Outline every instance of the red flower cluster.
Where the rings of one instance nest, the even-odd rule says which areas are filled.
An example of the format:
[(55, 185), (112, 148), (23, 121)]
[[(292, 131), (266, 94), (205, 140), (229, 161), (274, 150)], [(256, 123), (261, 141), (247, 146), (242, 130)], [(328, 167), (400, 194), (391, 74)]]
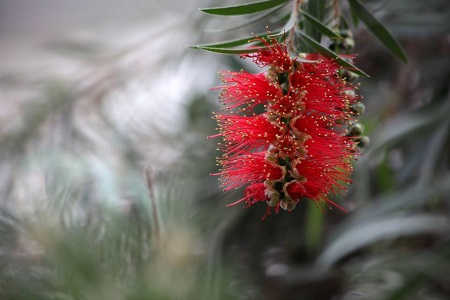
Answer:
[(331, 192), (335, 194), (345, 189), (344, 185), (350, 182), (349, 176), (352, 170), (351, 163), (356, 151), (356, 143), (347, 131), (347, 125), (355, 119), (350, 106), (359, 100), (352, 91), (355, 89), (338, 75), (339, 67), (334, 61), (318, 54), (306, 55), (305, 59), (291, 58), (285, 45), (273, 40), (269, 42), (261, 39), (267, 46), (252, 54), (241, 55), (250, 58), (260, 67), (268, 67), (265, 72), (258, 74), (243, 72), (222, 72), (221, 77), (224, 85), (216, 88), (221, 89), (220, 98), (228, 113), (215, 115), (219, 125), (220, 134), (211, 137), (222, 136), (225, 142), (219, 148), (224, 152), (223, 157), (218, 159), (221, 168), (221, 172), (211, 175), (220, 175), (225, 191), (245, 186), (244, 198), (230, 205), (245, 201), (248, 206), (260, 201), (267, 201), (269, 208), (292, 210), (302, 197), (341, 208), (326, 197)]

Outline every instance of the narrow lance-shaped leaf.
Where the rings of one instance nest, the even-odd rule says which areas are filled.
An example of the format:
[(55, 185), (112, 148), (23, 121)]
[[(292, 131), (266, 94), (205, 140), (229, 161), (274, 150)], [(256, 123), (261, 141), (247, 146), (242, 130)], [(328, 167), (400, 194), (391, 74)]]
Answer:
[(299, 31), (297, 33), (302, 40), (315, 51), (316, 51), (328, 57), (335, 59), (338, 64), (342, 66), (347, 68), (350, 71), (354, 73), (365, 77), (369, 77), (370, 76), (352, 64), (340, 57), (339, 55), (332, 51), (324, 47), (319, 43), (314, 40), (305, 34)]
[(340, 36), (330, 29), (324, 24), (320, 21), (308, 13), (302, 10), (301, 13), (310, 24), (317, 30), (323, 34), (331, 38), (332, 39), (340, 39)]
[(450, 218), (443, 216), (422, 214), (420, 215), (391, 215), (386, 217), (363, 223), (344, 232), (329, 244), (318, 258), (316, 262), (321, 267), (329, 268), (343, 258), (357, 250), (383, 240), (392, 239), (423, 234), (448, 235), (450, 232)]
[(222, 48), (203, 46), (195, 46), (190, 48), (203, 50), (216, 53), (227, 54), (241, 54), (257, 52), (261, 47), (248, 48), (242, 49), (236, 49)]
[[(308, 2), (307, 9), (309, 14), (320, 22), (323, 20), (325, 13), (326, 0), (309, 0)], [(306, 23), (305, 26), (306, 33), (310, 36), (316, 41), (320, 41), (321, 36), (320, 35), (321, 32), (309, 23)]]
[(200, 48), (204, 47), (209, 48), (228, 48), (235, 47), (247, 44), (252, 41), (255, 40), (255, 36), (262, 38), (266, 38), (268, 36), (274, 34), (269, 34), (267, 33), (263, 34), (255, 34), (257, 35), (253, 36), (236, 40), (225, 41), (223, 42), (213, 44), (199, 45), (190, 48)]
[(312, 16), (321, 21), (322, 20), (323, 20), (325, 13), (326, 0), (309, 0), (308, 3), (308, 11)]
[(402, 61), (406, 63), (407, 59), (405, 54), (397, 42), (380, 22), (368, 11), (364, 7), (358, 0), (348, 0), (350, 4), (352, 12), (356, 15), (381, 42), (398, 58)]
[(278, 11), (283, 7), (279, 6), (272, 9), (268, 10), (267, 10), (263, 13), (256, 14), (251, 16), (247, 16), (243, 21), (235, 22), (228, 22), (233, 24), (228, 24), (220, 28), (205, 28), (204, 31), (209, 32), (223, 32), (238, 29), (247, 26), (265, 18), (266, 18), (271, 15)]
[(291, 0), (268, 0), (266, 1), (257, 2), (240, 5), (226, 7), (206, 8), (201, 8), (200, 11), (208, 14), (224, 16), (228, 16), (241, 15), (250, 14), (270, 9), (283, 4)]
[(353, 24), (354, 27), (357, 27), (359, 23), (359, 19), (357, 15), (353, 12), (355, 11), (351, 11), (351, 17)]

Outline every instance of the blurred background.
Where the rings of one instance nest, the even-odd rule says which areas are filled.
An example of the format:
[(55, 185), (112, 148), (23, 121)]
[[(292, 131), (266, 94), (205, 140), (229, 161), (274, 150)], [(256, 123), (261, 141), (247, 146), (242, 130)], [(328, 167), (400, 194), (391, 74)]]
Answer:
[(197, 8), (231, 4), (238, 1), (192, 1), (110, 0), (56, 1), (0, 0), (0, 299), (396, 299), (450, 299), (450, 293), (450, 36), (450, 7), (447, 0), (419, 1), (364, 1), (367, 6), (401, 43), (410, 60), (408, 64), (399, 63), (362, 25), (355, 29), (356, 65), (372, 77), (360, 80), (359, 93), (365, 97), (366, 113), (360, 120), (372, 142), (355, 163), (354, 182), (345, 198), (332, 199), (349, 211), (346, 215), (338, 210), (322, 211), (304, 200), (290, 213), (282, 211), (261, 221), (267, 207), (263, 204), (249, 208), (224, 206), (241, 198), (242, 191), (224, 194), (209, 173), (214, 172), (217, 140), (206, 140), (216, 129), (211, 113), (220, 110), (216, 92), (209, 89), (220, 84), (217, 71), (254, 68), (238, 58), (188, 49), (192, 45), (248, 36), (252, 32), (264, 32), (270, 18), (233, 31), (218, 31), (213, 29), (230, 26), (229, 19), (214, 19), (198, 12)]

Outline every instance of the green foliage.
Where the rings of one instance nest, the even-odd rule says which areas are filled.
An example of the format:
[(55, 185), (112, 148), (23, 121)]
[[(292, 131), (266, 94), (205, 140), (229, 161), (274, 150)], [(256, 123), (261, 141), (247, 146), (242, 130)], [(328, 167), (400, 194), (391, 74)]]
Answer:
[[(204, 47), (215, 48), (227, 48), (239, 46), (244, 45), (255, 42), (255, 36), (251, 36), (246, 38), (236, 40), (228, 41), (217, 43), (205, 45), (201, 45), (195, 46), (200, 48)], [(265, 33), (267, 34), (257, 34), (255, 35), (261, 38), (265, 38), (269, 37), (270, 34)]]
[(267, 1), (263, 1), (240, 5), (226, 7), (208, 8), (201, 8), (200, 11), (209, 14), (213, 15), (228, 16), (243, 15), (255, 13), (267, 10), (284, 4), (291, 0), (269, 0)]
[(319, 43), (318, 43), (305, 34), (301, 32), (297, 32), (297, 33), (301, 40), (315, 51), (324, 55), (332, 58), (335, 59), (338, 64), (342, 66), (347, 68), (349, 70), (354, 73), (365, 77), (370, 77), (366, 73), (359, 69), (355, 66), (343, 58), (342, 59), (339, 55), (332, 51), (324, 47)]
[[(286, 24), (270, 37), (280, 36), (293, 30), (304, 45), (300, 46), (298, 50), (293, 50), (299, 53), (301, 49), (310, 49), (332, 58), (336, 59), (337, 63), (355, 73), (361, 76), (368, 77), (366, 73), (344, 59), (337, 53), (322, 45), (322, 34), (333, 40), (342, 42), (344, 38), (340, 33), (336, 32), (336, 21), (325, 23), (324, 21), (327, 11), (326, 1), (322, 0), (310, 1), (301, 9), (295, 5)], [(386, 47), (389, 50), (401, 60), (407, 62), (406, 56), (396, 41), (379, 21), (356, 0), (349, 0), (353, 20), (355, 24), (359, 18), (365, 23), (368, 28)], [(227, 7), (211, 8), (204, 8), (199, 10), (212, 15), (231, 16), (259, 13), (274, 8), (279, 8), (289, 1), (279, 0), (281, 1), (265, 1)], [(252, 47), (248, 47), (244, 49), (230, 49), (233, 47), (245, 45), (245, 39), (240, 39), (230, 42), (216, 43), (208, 45), (198, 45), (191, 48), (224, 54), (237, 54), (252, 53), (259, 49)], [(235, 29), (253, 23), (254, 19), (233, 27)], [(273, 10), (267, 14), (258, 17), (254, 20), (259, 20), (264, 18), (273, 14)]]
[[(301, 9), (301, 14), (303, 15), (310, 25), (320, 33), (325, 35), (332, 39), (341, 39), (341, 37), (335, 32), (329, 28), (324, 24), (316, 18), (308, 13), (302, 10)], [(320, 41), (320, 38), (316, 38), (315, 41)]]
[(305, 27), (306, 34), (316, 41), (320, 43), (321, 37), (320, 33), (325, 33), (321, 31), (328, 27), (322, 23), (325, 16), (326, 6), (326, 0), (313, 0), (308, 2), (307, 11), (308, 17), (303, 10), (302, 12), (308, 21), (305, 25), (306, 29)]
[(407, 215), (409, 216), (394, 215), (383, 217), (370, 221), (366, 221), (354, 227), (350, 228), (341, 234), (335, 237), (327, 246), (324, 252), (319, 255), (317, 262), (320, 267), (329, 268), (341, 259), (361, 248), (374, 244), (381, 240), (391, 239), (399, 237), (407, 237), (411, 235), (416, 235), (418, 236), (427, 234), (446, 235), (450, 234), (450, 219), (445, 216), (422, 214)]
[(364, 22), (367, 27), (385, 46), (388, 49), (399, 59), (406, 64), (407, 59), (405, 54), (398, 43), (378, 20), (368, 11), (364, 7), (358, 0), (348, 0), (350, 4), (353, 14), (357, 17)]
[[(231, 290), (228, 283), (231, 273), (221, 262), (210, 258), (202, 234), (206, 230), (203, 221), (208, 220), (203, 211), (196, 211), (194, 216), (188, 214), (195, 206), (193, 187), (198, 184), (192, 172), (189, 181), (178, 173), (165, 173), (170, 179), (143, 172), (138, 163), (142, 158), (125, 133), (120, 132), (100, 110), (97, 115), (97, 124), (103, 125), (96, 130), (107, 132), (101, 142), (106, 143), (110, 152), (97, 153), (99, 145), (92, 141), (74, 124), (78, 95), (69, 85), (56, 81), (48, 84), (42, 95), (31, 108), (24, 111), (23, 125), (0, 137), (8, 142), (2, 152), (2, 168), (12, 166), (14, 171), (2, 185), (2, 202), (0, 206), (0, 299), (59, 299), (212, 299), (219, 295), (223, 299), (235, 299), (237, 287)], [(57, 144), (48, 135), (68, 138)], [(107, 155), (114, 158), (115, 163), (101, 157)], [(63, 126), (58, 121), (64, 116)], [(215, 215), (209, 209), (208, 216)]]
[(211, 52), (219, 53), (224, 54), (234, 54), (232, 55), (239, 54), (252, 53), (257, 51), (261, 48), (259, 47), (252, 48), (248, 49), (237, 49), (221, 48), (217, 47), (199, 46), (195, 46), (194, 48)]

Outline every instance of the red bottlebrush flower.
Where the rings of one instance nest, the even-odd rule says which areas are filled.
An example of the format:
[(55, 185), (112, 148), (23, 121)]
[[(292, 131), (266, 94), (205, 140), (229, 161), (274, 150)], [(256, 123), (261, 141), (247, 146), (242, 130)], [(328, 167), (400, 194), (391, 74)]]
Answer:
[[(248, 206), (265, 200), (270, 207), (274, 207), (277, 213), (280, 208), (291, 211), (303, 197), (343, 209), (326, 197), (330, 193), (338, 194), (345, 190), (345, 185), (351, 181), (352, 161), (356, 153), (356, 142), (348, 133), (346, 126), (355, 119), (351, 107), (360, 99), (352, 92), (355, 88), (341, 78), (338, 73), (340, 67), (332, 60), (318, 54), (308, 54), (305, 60), (292, 59), (289, 54), (285, 45), (273, 40), (268, 41), (257, 38), (267, 46), (254, 53), (242, 55), (253, 59), (259, 67), (269, 67), (264, 73), (252, 74), (245, 72), (221, 72), (223, 85), (216, 88), (222, 90), (220, 98), (228, 113), (215, 115), (219, 125), (220, 133), (211, 137), (222, 136), (225, 142), (220, 148), (225, 154), (217, 160), (221, 166), (221, 171), (213, 175), (220, 175), (225, 191), (245, 186), (244, 197), (233, 204), (245, 202)], [(260, 104), (264, 109), (264, 113), (256, 114), (254, 108)]]
[(225, 86), (218, 86), (216, 89), (222, 89), (220, 97), (222, 103), (228, 110), (232, 110), (236, 108), (239, 108), (244, 111), (251, 111), (256, 106), (260, 104), (266, 104), (269, 100), (274, 98), (281, 93), (280, 87), (274, 84), (268, 79), (264, 73), (258, 74), (253, 74), (242, 72), (230, 72), (226, 71), (220, 73), (221, 78)]
[(231, 114), (227, 115), (223, 114), (219, 114), (215, 116), (218, 121), (219, 128), (226, 144), (225, 147), (227, 156), (233, 153), (239, 153), (250, 148), (268, 147), (272, 141), (276, 140), (277, 136), (284, 134), (283, 128), (271, 123), (264, 114), (252, 117), (235, 115)]
[(242, 185), (255, 183), (259, 181), (276, 180), (280, 180), (285, 176), (283, 168), (276, 164), (267, 160), (263, 151), (258, 153), (249, 153), (236, 156), (225, 156), (221, 159), (219, 159), (219, 164), (223, 166), (223, 171), (212, 175), (219, 175), (223, 176), (223, 180), (225, 191), (235, 188), (241, 187)]
[(260, 67), (268, 66), (274, 69), (276, 73), (281, 73), (290, 72), (292, 65), (292, 60), (287, 50), (286, 45), (278, 43), (275, 39), (271, 39), (269, 42), (262, 38), (256, 37), (256, 39), (264, 44), (265, 48), (260, 49), (258, 52), (254, 53), (246, 54), (242, 54), (241, 57), (247, 57), (252, 58), (255, 63)]

